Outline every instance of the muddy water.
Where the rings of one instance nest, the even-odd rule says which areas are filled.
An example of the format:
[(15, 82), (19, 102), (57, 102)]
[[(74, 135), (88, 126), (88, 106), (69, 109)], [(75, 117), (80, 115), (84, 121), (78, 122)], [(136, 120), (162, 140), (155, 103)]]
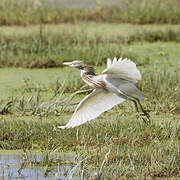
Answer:
[[(63, 179), (61, 180), (67, 179), (67, 176), (73, 167), (72, 165), (56, 165), (49, 167), (46, 165), (42, 167), (35, 165), (37, 166), (28, 165), (22, 166), (25, 161), (22, 155), (22, 152), (10, 151), (2, 151), (4, 152), (0, 152), (0, 180), (13, 180), (18, 179), (33, 180), (42, 180), (47, 179), (45, 180), (59, 179), (57, 180)], [(41, 152), (41, 154), (35, 153), (36, 154), (31, 154), (27, 155), (28, 161), (36, 162), (40, 162), (43, 160), (44, 156)], [(68, 161), (74, 161), (74, 156), (71, 154), (65, 154), (67, 155), (62, 155), (61, 159)], [(74, 175), (72, 179), (79, 179), (81, 178), (76, 175)]]

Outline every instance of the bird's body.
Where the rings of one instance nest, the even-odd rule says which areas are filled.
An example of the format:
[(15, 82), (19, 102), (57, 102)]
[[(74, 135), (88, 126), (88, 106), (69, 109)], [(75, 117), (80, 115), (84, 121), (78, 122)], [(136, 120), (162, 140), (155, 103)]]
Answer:
[(84, 82), (86, 83), (91, 87), (95, 89), (97, 88), (101, 88), (107, 91), (108, 91), (108, 90), (105, 83), (104, 78), (105, 80), (104, 75), (100, 75), (96, 76), (92, 75), (84, 75), (82, 76), (81, 76)]
[(114, 106), (121, 103), (126, 100), (130, 100), (134, 102), (137, 112), (138, 110), (138, 105), (139, 105), (144, 114), (148, 117), (148, 114), (145, 112), (140, 103), (139, 100), (143, 100), (145, 96), (135, 85), (139, 79), (141, 81), (141, 75), (139, 71), (136, 67), (135, 63), (127, 59), (121, 59), (123, 58), (118, 59), (114, 58), (112, 63), (110, 59), (107, 60), (107, 68), (103, 71), (101, 75), (96, 75), (94, 71), (93, 67), (85, 64), (81, 61), (76, 61), (65, 63), (63, 64), (73, 67), (77, 68), (81, 70), (81, 76), (84, 82), (94, 89), (93, 91), (80, 102), (76, 108), (74, 113), (70, 121), (64, 126), (60, 126), (59, 128), (66, 128), (78, 126), (90, 120), (95, 118), (105, 111), (109, 110)]

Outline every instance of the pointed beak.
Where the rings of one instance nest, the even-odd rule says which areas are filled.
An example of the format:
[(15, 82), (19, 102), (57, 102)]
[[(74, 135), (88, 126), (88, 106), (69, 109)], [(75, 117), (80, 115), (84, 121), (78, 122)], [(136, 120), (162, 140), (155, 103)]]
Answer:
[(72, 64), (72, 62), (64, 62), (61, 64), (71, 66)]

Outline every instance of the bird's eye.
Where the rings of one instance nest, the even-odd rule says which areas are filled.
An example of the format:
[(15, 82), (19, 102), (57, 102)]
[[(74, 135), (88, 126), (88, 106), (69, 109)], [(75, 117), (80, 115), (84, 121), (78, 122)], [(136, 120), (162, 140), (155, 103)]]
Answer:
[(78, 65), (74, 63), (73, 64), (72, 62), (72, 66), (75, 67)]

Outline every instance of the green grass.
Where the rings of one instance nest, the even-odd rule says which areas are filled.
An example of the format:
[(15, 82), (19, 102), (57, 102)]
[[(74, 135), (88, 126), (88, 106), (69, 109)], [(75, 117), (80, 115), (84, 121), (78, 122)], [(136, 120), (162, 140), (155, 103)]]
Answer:
[(75, 3), (72, 1), (67, 1), (53, 0), (50, 2), (46, 0), (39, 0), (35, 1), (31, 0), (26, 1), (6, 0), (2, 0), (0, 3), (0, 25), (20, 25), (37, 24), (41, 23), (45, 24), (49, 23), (54, 24), (65, 22), (69, 22), (74, 23), (82, 21), (86, 21), (126, 23), (142, 24), (153, 23), (168, 23), (177, 24), (180, 22), (180, 18), (179, 1), (177, 0), (129, 0), (125, 1), (121, 0), (116, 0), (110, 3), (104, 0), (98, 1), (93, 0), (93, 1), (88, 0), (86, 1), (79, 0), (79, 1)]
[[(179, 114), (180, 110), (179, 71), (179, 43), (160, 43), (138, 43), (123, 46), (122, 51), (127, 53), (131, 52), (135, 58), (134, 59), (142, 73), (144, 79), (137, 85), (148, 97), (142, 102), (144, 107), (150, 111), (151, 119), (151, 123), (146, 125), (137, 115), (133, 106), (130, 102), (126, 102), (103, 114), (95, 120), (85, 124), (78, 128), (63, 130), (57, 129), (57, 126), (64, 124), (70, 119), (75, 107), (74, 103), (78, 103), (87, 93), (77, 95), (72, 101), (68, 101), (69, 96), (80, 88), (84, 84), (80, 78), (78, 70), (69, 68), (45, 69), (2, 69), (0, 74), (2, 86), (0, 87), (0, 91), (2, 95), (0, 109), (1, 113), (0, 118), (0, 141), (1, 149), (7, 149), (50, 150), (55, 149), (60, 152), (75, 151), (80, 161), (86, 157), (89, 158), (83, 162), (83, 168), (86, 169), (90, 166), (95, 168), (98, 172), (107, 152), (110, 151), (102, 171), (102, 179), (128, 179), (134, 177), (137, 179), (156, 178), (177, 178), (180, 176), (179, 171), (179, 161), (180, 129)], [(96, 72), (100, 72), (105, 66), (98, 66)], [(86, 170), (87, 175), (90, 171)]]
[[(88, 178), (90, 174), (89, 168), (94, 169), (100, 179), (149, 179), (158, 178), (165, 179), (171, 178), (178, 179), (180, 170), (180, 123), (179, 119), (180, 109), (180, 91), (179, 87), (180, 81), (180, 25), (148, 25), (114, 24), (87, 22), (79, 22), (74, 24), (45, 25), (19, 26), (4, 26), (0, 28), (0, 83), (0, 149), (6, 150), (32, 150), (64, 152), (76, 152), (78, 162)], [(89, 93), (85, 92), (77, 94), (72, 100), (71, 95), (79, 90), (84, 84), (81, 79), (78, 70), (69, 68), (62, 68), (59, 63), (63, 61), (70, 61), (74, 59), (80, 59), (90, 64), (95, 65), (97, 74), (105, 68), (106, 58), (119, 57), (128, 57), (136, 63), (142, 74), (142, 81), (138, 83), (138, 87), (148, 96), (142, 103), (145, 109), (150, 110), (151, 124), (144, 124), (143, 120), (136, 113), (132, 102), (126, 102), (104, 113), (96, 119), (76, 128), (63, 130), (57, 129), (57, 126), (62, 125), (68, 122), (78, 102)], [(26, 18), (27, 24), (31, 23), (35, 24), (39, 22), (37, 15), (37, 22), (29, 22), (29, 13)], [(168, 5), (159, 1), (155, 1), (161, 4), (162, 8), (159, 13)], [(144, 1), (140, 1), (143, 8), (147, 6)], [(9, 10), (15, 8), (13, 3), (12, 7), (6, 12), (17, 13)], [(25, 21), (17, 18), (20, 25)], [(167, 10), (165, 14), (160, 14), (165, 17), (167, 13), (172, 12)], [(177, 6), (177, 1), (173, 5), (175, 10)], [(168, 22), (174, 23), (174, 20), (167, 19)], [(9, 24), (18, 24), (15, 20)], [(137, 21), (139, 16), (134, 16)], [(128, 2), (128, 8), (132, 5)], [(33, 69), (22, 69), (24, 68), (35, 68)], [(159, 23), (159, 20), (152, 22)], [(0, 14), (5, 12), (0, 10)], [(10, 13), (8, 19), (10, 23)]]
[[(38, 68), (56, 67), (60, 66), (58, 62), (76, 59), (83, 59), (92, 64), (101, 65), (106, 61), (107, 57), (121, 56), (136, 59), (136, 52), (126, 51), (123, 50), (124, 45), (131, 44), (138, 42), (158, 42), (156, 41), (164, 42), (180, 42), (180, 25), (145, 25), (115, 24), (80, 23), (75, 25), (68, 24), (36, 26), (20, 27), (2, 27), (0, 30), (0, 55), (1, 67), (20, 67), (33, 68), (40, 67)], [(178, 44), (172, 43), (172, 46), (179, 46)], [(177, 52), (177, 58), (179, 53)], [(161, 50), (159, 50), (160, 54)]]
[[(9, 149), (21, 148), (28, 149), (40, 149), (44, 150), (56, 148), (57, 151), (74, 151), (83, 157), (90, 156), (88, 160), (84, 162), (84, 166), (89, 166), (100, 167), (105, 155), (110, 150), (111, 151), (106, 162), (103, 173), (104, 179), (110, 177), (109, 179), (127, 178), (136, 177), (137, 179), (141, 179), (153, 177), (179, 177), (179, 127), (178, 116), (167, 115), (158, 117), (157, 115), (151, 114), (153, 121), (151, 125), (144, 125), (140, 119), (136, 119), (134, 115), (129, 112), (123, 114), (119, 108), (119, 116), (116, 116), (110, 113), (107, 113), (105, 118), (102, 122), (102, 116), (98, 121), (90, 123), (78, 128), (63, 131), (54, 129), (59, 123), (59, 121), (64, 117), (58, 117), (54, 118), (50, 117), (47, 118), (25, 117), (16, 118), (13, 116), (6, 117), (1, 119), (1, 125), (4, 129), (1, 136), (1, 147)], [(108, 118), (108, 114), (112, 118)]]

